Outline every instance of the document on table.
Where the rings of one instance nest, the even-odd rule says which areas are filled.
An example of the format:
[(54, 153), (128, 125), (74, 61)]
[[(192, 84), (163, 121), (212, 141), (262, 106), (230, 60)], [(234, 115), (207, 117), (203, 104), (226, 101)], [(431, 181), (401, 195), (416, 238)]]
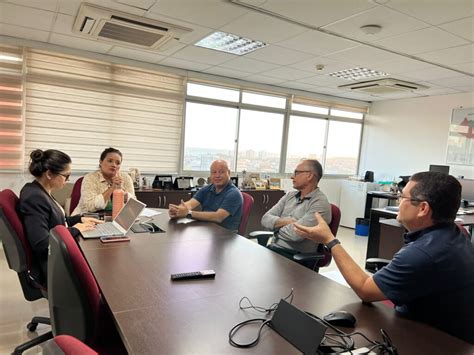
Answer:
[(181, 224), (187, 224), (195, 221), (194, 219), (186, 218), (181, 218), (177, 219), (176, 223)]
[(147, 217), (152, 217), (160, 214), (164, 212), (154, 210), (149, 208), (145, 208), (140, 214), (140, 216)]

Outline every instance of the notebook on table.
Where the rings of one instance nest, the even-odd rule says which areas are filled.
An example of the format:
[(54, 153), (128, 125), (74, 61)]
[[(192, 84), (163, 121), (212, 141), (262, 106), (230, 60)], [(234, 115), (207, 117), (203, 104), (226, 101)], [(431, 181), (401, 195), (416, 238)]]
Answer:
[(84, 239), (97, 238), (104, 236), (125, 236), (135, 221), (142, 211), (146, 206), (145, 204), (137, 200), (130, 198), (120, 211), (112, 222), (108, 222), (101, 224), (96, 225), (96, 228), (92, 230), (83, 232), (81, 233)]

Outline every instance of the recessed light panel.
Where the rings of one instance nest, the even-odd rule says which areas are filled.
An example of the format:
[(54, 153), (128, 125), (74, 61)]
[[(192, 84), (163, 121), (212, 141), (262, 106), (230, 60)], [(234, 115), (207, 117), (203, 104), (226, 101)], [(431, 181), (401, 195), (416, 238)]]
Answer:
[(382, 72), (362, 67), (355, 67), (357, 68), (348, 69), (330, 73), (327, 75), (334, 77), (340, 78), (348, 80), (356, 80), (387, 76), (390, 74)]
[(215, 32), (210, 35), (204, 38), (194, 45), (205, 48), (212, 49), (229, 53), (237, 55), (243, 55), (266, 46), (266, 43), (242, 37), (232, 34), (221, 32)]

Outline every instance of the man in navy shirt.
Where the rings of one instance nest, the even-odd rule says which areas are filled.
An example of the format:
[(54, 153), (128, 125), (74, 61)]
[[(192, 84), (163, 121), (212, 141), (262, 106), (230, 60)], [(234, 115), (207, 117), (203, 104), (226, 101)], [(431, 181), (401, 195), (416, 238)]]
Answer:
[[(210, 172), (211, 184), (201, 189), (189, 200), (185, 202), (181, 201), (180, 205), (169, 204), (169, 214), (171, 218), (180, 218), (187, 217), (202, 221), (208, 221), (217, 223), (226, 228), (232, 231), (237, 231), (240, 223), (242, 211), (243, 199), (241, 194), (237, 187), (230, 182), (230, 170), (226, 161), (220, 160), (216, 160), (211, 165)], [(193, 210), (201, 204), (201, 211), (195, 211)]]
[(348, 283), (362, 300), (368, 302), (390, 299), (396, 306), (396, 311), (410, 318), (425, 322), (464, 340), (474, 344), (474, 250), (468, 235), (459, 227), (454, 222), (461, 198), (461, 185), (453, 176), (435, 172), (424, 172), (413, 175), (399, 197), (400, 204), (397, 219), (408, 231), (405, 236), (405, 246), (396, 254), (388, 265), (372, 276), (365, 273), (352, 259), (333, 235), (321, 217), (317, 216), (319, 224), (315, 227), (294, 226), (300, 235), (325, 244), (330, 249), (339, 269)]

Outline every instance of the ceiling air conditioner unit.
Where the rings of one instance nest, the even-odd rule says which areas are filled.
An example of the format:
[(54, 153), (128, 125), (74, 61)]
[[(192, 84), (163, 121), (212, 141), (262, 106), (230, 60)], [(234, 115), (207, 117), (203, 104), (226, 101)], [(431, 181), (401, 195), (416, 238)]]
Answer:
[(172, 39), (179, 40), (181, 36), (192, 31), (191, 29), (169, 23), (153, 20), (87, 3), (83, 3), (80, 8), (73, 27), (73, 31), (94, 39), (134, 46), (146, 49), (156, 49)]
[(374, 80), (355, 83), (338, 86), (340, 88), (353, 90), (351, 91), (362, 92), (372, 94), (389, 94), (396, 93), (405, 92), (409, 91), (414, 92), (419, 90), (428, 89), (428, 87), (423, 85), (418, 84), (399, 80), (395, 79), (380, 79), (378, 80)]

